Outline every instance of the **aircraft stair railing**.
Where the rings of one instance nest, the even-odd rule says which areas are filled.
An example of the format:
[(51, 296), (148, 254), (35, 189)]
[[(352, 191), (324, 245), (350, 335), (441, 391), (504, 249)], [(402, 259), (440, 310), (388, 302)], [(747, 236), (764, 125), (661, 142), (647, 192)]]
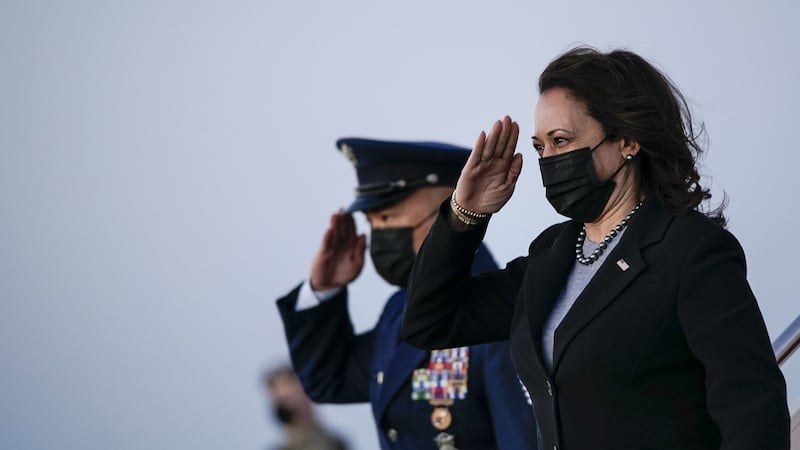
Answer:
[(791, 417), (791, 450), (800, 450), (800, 352), (796, 352), (800, 344), (800, 315), (778, 336), (773, 343), (773, 349), (787, 383), (787, 395)]

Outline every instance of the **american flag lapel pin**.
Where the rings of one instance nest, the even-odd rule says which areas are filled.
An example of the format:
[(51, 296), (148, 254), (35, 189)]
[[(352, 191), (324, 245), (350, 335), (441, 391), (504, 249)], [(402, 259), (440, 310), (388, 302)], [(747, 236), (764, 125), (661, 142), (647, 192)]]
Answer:
[(623, 259), (619, 259), (616, 263), (617, 265), (623, 272), (628, 270), (630, 267), (628, 263)]

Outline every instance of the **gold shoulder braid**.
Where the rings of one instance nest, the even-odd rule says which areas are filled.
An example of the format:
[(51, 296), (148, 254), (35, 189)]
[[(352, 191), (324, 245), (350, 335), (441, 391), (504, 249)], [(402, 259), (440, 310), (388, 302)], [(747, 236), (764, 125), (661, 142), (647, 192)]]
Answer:
[(412, 376), (412, 400), (427, 400), (433, 407), (431, 422), (436, 429), (441, 431), (434, 440), (440, 450), (457, 450), (454, 445), (456, 437), (444, 431), (451, 425), (453, 418), (448, 407), (456, 401), (465, 399), (468, 391), (469, 346), (448, 349), (432, 350), (428, 368), (415, 369)]

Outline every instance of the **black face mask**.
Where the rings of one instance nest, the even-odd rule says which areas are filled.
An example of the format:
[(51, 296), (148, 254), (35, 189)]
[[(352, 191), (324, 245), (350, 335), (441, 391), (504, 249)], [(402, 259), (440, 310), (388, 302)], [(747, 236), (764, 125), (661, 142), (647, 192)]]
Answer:
[(413, 245), (413, 232), (431, 217), (437, 213), (437, 209), (420, 221), (417, 225), (411, 227), (371, 229), (370, 254), (377, 273), (385, 280), (392, 285), (403, 288), (407, 286), (408, 280), (416, 257)]
[(606, 138), (593, 148), (587, 147), (561, 154), (538, 159), (547, 199), (558, 213), (577, 221), (587, 223), (592, 222), (599, 217), (607, 203), (616, 185), (612, 179), (632, 157), (627, 157), (621, 166), (604, 182), (600, 181), (596, 173), (592, 156), (592, 152), (604, 142)]
[(283, 424), (290, 424), (296, 419), (296, 415), (294, 410), (284, 405), (278, 404), (274, 408), (273, 414), (278, 421)]

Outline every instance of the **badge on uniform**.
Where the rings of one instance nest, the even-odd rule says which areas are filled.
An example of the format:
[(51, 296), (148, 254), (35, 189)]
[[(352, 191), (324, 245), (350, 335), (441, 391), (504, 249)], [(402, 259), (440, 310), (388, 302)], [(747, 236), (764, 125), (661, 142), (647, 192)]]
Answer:
[(451, 425), (453, 418), (448, 407), (453, 404), (455, 400), (462, 400), (466, 398), (468, 390), (468, 381), (469, 347), (459, 347), (449, 349), (433, 350), (428, 367), (415, 370), (412, 375), (412, 400), (427, 400), (434, 408), (431, 417), (431, 423), (436, 429), (441, 431), (434, 440), (440, 450), (457, 450), (454, 445), (455, 437), (444, 431)]

